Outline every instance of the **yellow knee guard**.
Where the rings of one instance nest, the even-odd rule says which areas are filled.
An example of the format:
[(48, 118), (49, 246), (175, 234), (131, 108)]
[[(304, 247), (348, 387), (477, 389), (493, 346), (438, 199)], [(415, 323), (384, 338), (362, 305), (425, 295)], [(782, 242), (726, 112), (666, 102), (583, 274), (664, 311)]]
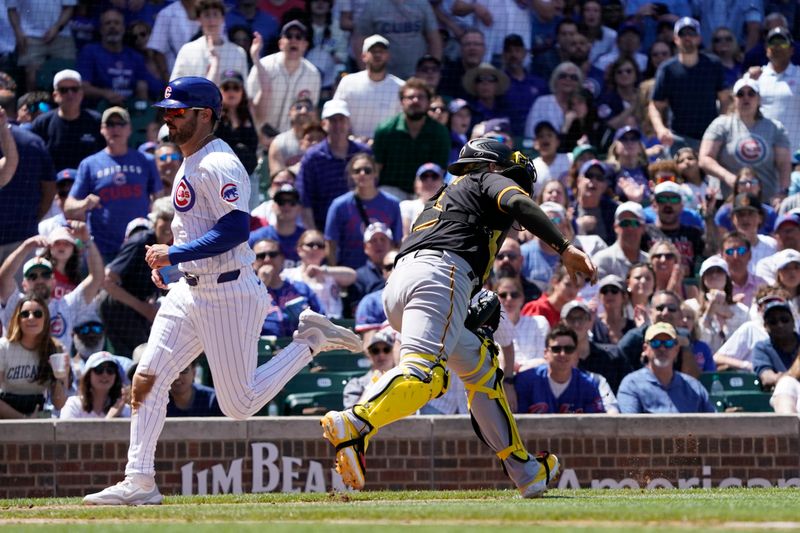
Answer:
[[(421, 354), (411, 354), (403, 358), (400, 365), (404, 373), (397, 375), (378, 392), (363, 404), (354, 406), (353, 410), (354, 414), (369, 424), (375, 430), (414, 413), (432, 399), (438, 397), (446, 391), (448, 382), (448, 375), (443, 363), (432, 356)], [(408, 359), (423, 359), (435, 363), (432, 368), (422, 363)]]
[(495, 453), (502, 462), (511, 456), (523, 462), (529, 460), (529, 455), (522, 442), (502, 384), (502, 372), (499, 368), (497, 356), (498, 351), (497, 346), (492, 339), (483, 338), (483, 343), (480, 349), (480, 357), (477, 365), (472, 371), (462, 376), (462, 379), (476, 374), (483, 367), (485, 359), (490, 357), (491, 367), (474, 383), (463, 383), (468, 393), (468, 405), (472, 418), (473, 426), (480, 439), (489, 445), (483, 437), (479, 425), (472, 412), (472, 405), (475, 395), (479, 393), (485, 394), (491, 400), (495, 400), (499, 406), (510, 432), (511, 442), (504, 448)]

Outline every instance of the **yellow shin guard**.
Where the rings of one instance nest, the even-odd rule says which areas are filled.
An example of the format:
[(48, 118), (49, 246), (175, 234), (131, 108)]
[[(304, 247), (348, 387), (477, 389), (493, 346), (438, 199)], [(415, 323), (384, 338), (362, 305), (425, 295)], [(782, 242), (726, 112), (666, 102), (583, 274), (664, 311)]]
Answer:
[[(398, 368), (399, 372), (378, 392), (363, 404), (354, 406), (353, 413), (366, 422), (373, 428), (370, 434), (382, 427), (412, 414), (432, 399), (441, 396), (447, 389), (448, 376), (442, 362), (437, 361), (434, 357), (423, 354), (410, 354), (403, 358)], [(432, 367), (414, 359), (421, 359), (434, 363)]]
[[(511, 456), (522, 462), (528, 461), (530, 457), (522, 442), (502, 384), (502, 372), (498, 370), (497, 347), (493, 340), (483, 337), (483, 343), (480, 349), (480, 360), (473, 371), (461, 376), (468, 394), (468, 404), (475, 432), (481, 440), (492, 448), (500, 460), (504, 461)], [(497, 442), (492, 442), (484, 436), (485, 430), (481, 432), (481, 425), (490, 421), (499, 427), (507, 427), (509, 434), (503, 443)], [(470, 378), (476, 375), (484, 365), (486, 358), (490, 358), (491, 366), (486, 372), (475, 380)], [(485, 395), (491, 402), (487, 402), (476, 399), (477, 394)]]

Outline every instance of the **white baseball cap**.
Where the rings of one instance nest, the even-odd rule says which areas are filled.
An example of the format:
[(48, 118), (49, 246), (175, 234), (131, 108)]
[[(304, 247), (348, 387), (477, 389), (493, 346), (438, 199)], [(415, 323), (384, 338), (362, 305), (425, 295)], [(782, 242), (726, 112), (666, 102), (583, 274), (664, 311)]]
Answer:
[(393, 240), (393, 234), (391, 229), (385, 224), (381, 222), (372, 222), (366, 229), (364, 233), (364, 243), (368, 242), (377, 234), (381, 233), (385, 235), (389, 240)]
[(795, 262), (800, 263), (800, 252), (793, 249), (788, 248), (776, 253), (773, 257), (773, 261), (778, 271), (782, 269), (789, 265), (790, 263)]
[(750, 78), (741, 78), (736, 81), (733, 87), (732, 94), (736, 95), (743, 87), (749, 87), (758, 94), (760, 94), (759, 85), (758, 81), (754, 79)]
[(644, 222), (645, 218), (642, 205), (636, 202), (630, 201), (626, 201), (619, 205), (616, 209), (614, 217), (616, 223), (620, 221), (622, 213), (630, 213), (636, 216), (639, 221)]
[(362, 53), (368, 52), (371, 48), (377, 44), (381, 44), (387, 48), (389, 48), (389, 41), (384, 37), (378, 34), (374, 34), (366, 38), (365, 37), (362, 47)]
[(701, 265), (698, 273), (700, 278), (709, 270), (713, 268), (718, 268), (722, 269), (725, 273), (729, 275), (729, 270), (728, 265), (722, 257), (718, 255), (713, 255), (705, 260)]
[(66, 69), (60, 71), (56, 73), (53, 79), (53, 88), (57, 90), (59, 82), (66, 80), (72, 80), (78, 82), (79, 84), (82, 83), (82, 79), (80, 73), (75, 70), (70, 69)]
[(46, 259), (42, 257), (34, 257), (26, 262), (23, 267), (23, 276), (27, 276), (30, 271), (34, 268), (40, 268), (51, 271), (53, 270), (51, 262)]
[(74, 245), (76, 244), (76, 240), (73, 234), (64, 226), (58, 226), (49, 233), (48, 237), (48, 241), (51, 245), (58, 241), (66, 241)]
[(674, 182), (670, 181), (666, 181), (659, 184), (655, 187), (654, 192), (655, 196), (662, 194), (674, 194), (679, 196), (683, 199), (683, 190), (680, 185)]
[(340, 114), (346, 117), (350, 117), (350, 112), (346, 101), (339, 99), (333, 99), (326, 102), (323, 107), (321, 115), (321, 119), (326, 119), (338, 114)]

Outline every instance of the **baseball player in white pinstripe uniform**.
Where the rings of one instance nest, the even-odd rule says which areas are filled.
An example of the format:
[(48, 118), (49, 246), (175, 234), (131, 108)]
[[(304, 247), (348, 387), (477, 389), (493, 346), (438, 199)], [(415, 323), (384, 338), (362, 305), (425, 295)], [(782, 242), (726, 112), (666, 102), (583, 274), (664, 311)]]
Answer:
[(106, 505), (160, 504), (162, 497), (155, 483), (154, 458), (157, 439), (163, 427), (170, 383), (204, 350), (215, 379), (216, 392), (222, 412), (234, 419), (244, 419), (253, 415), (280, 391), (289, 379), (310, 362), (314, 353), (336, 348), (360, 351), (362, 343), (354, 333), (334, 325), (325, 318), (309, 310), (302, 313), (293, 343), (264, 365), (256, 368), (258, 335), (269, 305), (268, 293), (251, 268), (255, 255), (246, 243), (249, 233), (249, 178), (237, 157), (225, 142), (212, 136), (220, 112), (221, 98), (218, 88), (206, 78), (184, 77), (172, 81), (165, 90), (164, 99), (155, 105), (164, 109), (171, 139), (179, 145), (185, 159), (174, 180), (172, 196), (176, 211), (172, 226), (175, 245), (154, 245), (148, 248), (146, 259), (151, 268), (153, 282), (164, 289), (166, 281), (158, 269), (178, 264), (183, 277), (170, 290), (155, 319), (147, 346), (133, 379), (130, 443), (125, 481), (84, 498), (85, 504)]

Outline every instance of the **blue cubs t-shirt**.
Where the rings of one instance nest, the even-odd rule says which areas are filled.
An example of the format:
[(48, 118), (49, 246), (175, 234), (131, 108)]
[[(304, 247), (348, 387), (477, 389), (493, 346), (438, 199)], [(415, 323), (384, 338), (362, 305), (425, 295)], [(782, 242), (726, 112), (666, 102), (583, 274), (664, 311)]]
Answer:
[(106, 262), (111, 261), (124, 241), (124, 233), (128, 222), (138, 217), (144, 217), (148, 214), (151, 195), (161, 190), (162, 186), (155, 164), (138, 151), (130, 150), (123, 156), (112, 156), (103, 150), (83, 160), (79, 165), (76, 180), (70, 192), (70, 196), (79, 199), (84, 199), (90, 194), (96, 194), (100, 199), (100, 205), (87, 213), (87, 221), (96, 244)]
[(272, 335), (280, 337), (288, 337), (297, 329), (300, 313), (307, 307), (316, 312), (322, 314), (326, 313), (314, 291), (306, 284), (302, 282), (292, 282), (284, 279), (283, 285), (278, 288), (267, 287), (271, 300), (262, 328), (261, 335)]
[(543, 365), (521, 372), (516, 376), (515, 387), (518, 399), (518, 413), (554, 414), (575, 413), (601, 413), (605, 411), (597, 385), (591, 377), (583, 371), (573, 368), (570, 382), (564, 391), (557, 397), (553, 394), (548, 377), (548, 365)]

